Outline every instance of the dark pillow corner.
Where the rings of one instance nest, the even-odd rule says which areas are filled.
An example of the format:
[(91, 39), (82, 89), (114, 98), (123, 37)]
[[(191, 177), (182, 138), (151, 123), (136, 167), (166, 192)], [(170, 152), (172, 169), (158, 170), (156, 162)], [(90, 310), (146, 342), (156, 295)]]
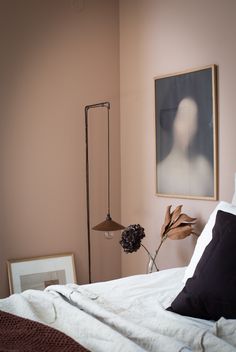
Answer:
[(188, 279), (182, 291), (180, 292), (167, 310), (173, 312), (183, 315), (198, 318), (212, 320), (217, 320), (222, 317), (229, 319), (236, 319), (236, 262), (235, 258), (236, 246), (236, 215), (219, 210), (217, 213), (215, 225), (213, 229), (213, 236), (211, 241), (206, 248), (195, 270), (193, 277)]

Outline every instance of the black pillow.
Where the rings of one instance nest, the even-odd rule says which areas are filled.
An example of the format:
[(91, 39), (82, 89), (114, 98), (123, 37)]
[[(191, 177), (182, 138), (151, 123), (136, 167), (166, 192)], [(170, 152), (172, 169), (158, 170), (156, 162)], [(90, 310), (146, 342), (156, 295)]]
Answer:
[(217, 213), (215, 225), (213, 229), (213, 238), (206, 248), (195, 270), (193, 277), (187, 280), (185, 287), (181, 291), (167, 310), (183, 315), (211, 320), (217, 320), (221, 317), (232, 319), (236, 319), (236, 216), (219, 210)]

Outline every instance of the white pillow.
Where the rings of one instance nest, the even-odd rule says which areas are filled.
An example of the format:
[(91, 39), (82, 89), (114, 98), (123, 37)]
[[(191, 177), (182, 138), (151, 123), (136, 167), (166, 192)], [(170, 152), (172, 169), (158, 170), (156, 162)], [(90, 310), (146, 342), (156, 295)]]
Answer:
[(236, 205), (236, 172), (235, 175), (235, 192), (233, 196), (232, 203), (234, 205)]
[(186, 283), (187, 279), (193, 276), (196, 267), (204, 251), (206, 246), (208, 245), (212, 238), (212, 230), (215, 224), (216, 215), (218, 210), (221, 210), (236, 215), (236, 206), (226, 202), (221, 201), (216, 207), (212, 213), (211, 214), (208, 221), (203, 230), (197, 241), (191, 260), (185, 271), (185, 274), (183, 279), (183, 283)]

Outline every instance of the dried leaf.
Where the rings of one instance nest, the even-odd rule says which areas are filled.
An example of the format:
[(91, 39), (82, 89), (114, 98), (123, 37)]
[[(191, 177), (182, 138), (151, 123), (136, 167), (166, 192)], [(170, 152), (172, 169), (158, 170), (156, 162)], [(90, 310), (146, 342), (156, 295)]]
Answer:
[(169, 205), (166, 210), (164, 223), (161, 228), (161, 235), (160, 233), (161, 238), (164, 237), (164, 234), (167, 228), (170, 223), (171, 219), (171, 212), (170, 214), (171, 205)]
[(180, 215), (173, 225), (172, 224), (171, 228), (175, 228), (179, 226), (183, 223), (192, 223), (196, 221), (196, 218), (189, 217), (188, 215), (184, 214), (180, 214)]
[(180, 206), (177, 206), (175, 210), (171, 213), (171, 224), (175, 223), (175, 222), (179, 217), (181, 213), (182, 205), (178, 205)]
[(192, 228), (190, 224), (183, 224), (185, 225), (181, 225), (178, 227), (170, 229), (167, 233), (167, 237), (173, 240), (178, 240), (186, 238), (188, 236), (192, 233)]

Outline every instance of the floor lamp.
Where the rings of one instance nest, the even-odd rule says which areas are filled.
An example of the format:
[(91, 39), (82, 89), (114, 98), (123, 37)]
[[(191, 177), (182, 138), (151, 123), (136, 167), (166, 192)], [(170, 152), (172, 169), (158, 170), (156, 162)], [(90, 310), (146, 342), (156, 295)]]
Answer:
[(86, 153), (86, 186), (87, 208), (87, 228), (88, 250), (88, 254), (89, 276), (89, 283), (91, 283), (91, 244), (90, 221), (90, 200), (89, 177), (89, 152), (88, 129), (88, 118), (89, 114), (88, 113), (90, 109), (102, 108), (106, 108), (107, 112), (107, 146), (108, 160), (107, 171), (108, 175), (107, 194), (107, 212), (106, 219), (97, 225), (92, 228), (92, 229), (97, 231), (101, 231), (105, 233), (105, 237), (109, 239), (113, 237), (113, 231), (121, 230), (125, 228), (124, 226), (112, 220), (110, 213), (110, 127), (109, 120), (110, 102), (103, 102), (99, 103), (85, 106), (85, 131)]

